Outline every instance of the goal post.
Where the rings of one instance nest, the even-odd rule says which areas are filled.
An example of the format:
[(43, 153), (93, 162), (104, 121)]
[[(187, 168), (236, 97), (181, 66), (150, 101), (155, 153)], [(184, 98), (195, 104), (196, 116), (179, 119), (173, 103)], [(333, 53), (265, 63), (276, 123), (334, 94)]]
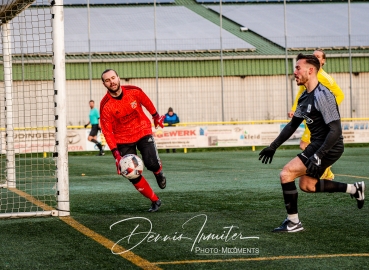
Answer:
[(70, 214), (67, 139), (65, 65), (63, 0), (50, 1), (46, 0), (9, 0), (0, 5), (1, 41), (0, 48), (2, 57), (1, 61), (0, 102), (0, 218), (15, 217), (44, 216), (50, 215), (59, 216), (66, 216)]
[(13, 114), (12, 97), (12, 70), (11, 51), (10, 32), (8, 23), (3, 23), (1, 26), (2, 33), (3, 55), (3, 65), (4, 71), (3, 76), (5, 96), (5, 105), (6, 109), (5, 112), (6, 124), (5, 128), (6, 142), (6, 182), (1, 186), (13, 188), (16, 186), (15, 181), (15, 162), (14, 139)]
[(70, 214), (69, 195), (69, 181), (68, 158), (67, 122), (66, 118), (67, 114), (66, 107), (67, 107), (66, 98), (66, 85), (65, 64), (64, 29), (63, 0), (56, 0), (53, 7), (53, 53), (54, 82), (55, 98), (55, 119), (57, 131), (55, 132), (56, 136), (56, 151), (54, 155), (57, 160), (57, 183), (58, 191), (57, 189), (58, 215), (61, 216), (67, 216)]

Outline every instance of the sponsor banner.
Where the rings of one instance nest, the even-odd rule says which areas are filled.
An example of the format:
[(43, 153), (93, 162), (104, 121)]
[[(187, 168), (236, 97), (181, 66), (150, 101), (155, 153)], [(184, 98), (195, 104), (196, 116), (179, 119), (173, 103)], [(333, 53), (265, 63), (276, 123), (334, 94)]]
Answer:
[[(26, 153), (49, 152), (55, 152), (55, 132), (48, 130), (34, 130), (17, 130), (13, 131), (13, 138), (11, 138), (13, 143), (14, 149), (15, 154)], [(6, 135), (5, 131), (1, 133), (1, 153), (6, 153)]]
[(208, 126), (200, 127), (200, 140), (203, 141), (201, 147), (228, 147), (247, 146), (262, 145), (266, 145), (270, 144), (279, 133), (279, 125), (273, 125), (239, 125), (217, 126)]
[[(161, 129), (159, 130), (153, 129), (156, 143), (159, 149), (178, 148), (196, 148), (219, 147), (257, 146), (262, 145), (269, 145), (278, 135), (283, 128), (285, 124), (270, 124), (264, 125), (227, 125), (187, 127), (173, 127)], [(299, 144), (299, 142), (305, 126), (301, 125), (286, 144)]]
[(158, 149), (179, 148), (194, 148), (198, 147), (198, 127), (166, 127), (163, 129), (157, 129), (153, 128), (153, 135)]
[[(229, 125), (217, 125), (185, 127), (181, 126), (166, 127), (163, 129), (157, 129), (153, 128), (153, 133), (158, 149), (185, 148), (199, 148), (253, 146), (265, 146), (270, 144), (279, 134), (286, 124), (281, 124)], [(55, 152), (55, 133), (50, 131), (36, 130), (22, 131), (16, 130), (14, 133), (14, 143), (15, 153), (48, 152)], [(344, 139), (344, 143), (369, 143), (369, 122), (343, 122), (342, 127)], [(77, 151), (99, 151), (94, 143), (88, 141), (89, 129), (77, 129), (75, 130), (68, 130), (67, 134), (68, 146), (68, 151), (72, 152)], [(299, 145), (300, 140), (304, 130), (304, 125), (302, 124), (285, 144), (292, 145)], [(0, 144), (1, 153), (5, 153), (6, 142), (5, 144), (6, 135), (2, 130)], [(96, 139), (104, 145), (104, 150), (110, 150), (103, 135), (99, 132)]]
[(365, 143), (369, 142), (369, 122), (347, 122), (343, 123), (342, 124), (342, 130), (344, 139), (344, 143)]
[[(213, 127), (215, 126), (200, 127), (200, 136), (208, 137), (208, 147), (247, 146), (252, 146), (269, 145), (278, 135), (283, 128), (285, 124), (259, 124), (257, 125), (237, 125), (221, 126)], [(299, 140), (301, 138), (302, 132), (296, 131), (295, 136), (291, 136), (291, 140), (287, 143), (292, 144), (296, 144), (295, 139)], [(203, 143), (201, 147), (206, 147)]]
[(77, 129), (75, 130), (69, 130), (67, 131), (68, 149), (69, 152), (82, 151), (86, 151), (88, 150), (86, 146), (87, 142), (90, 143), (87, 139), (86, 132), (86, 130), (83, 130)]
[[(305, 130), (305, 125), (303, 124), (301, 124), (291, 136), (284, 144), (285, 145), (299, 145), (300, 143), (301, 138)], [(284, 124), (280, 124), (280, 130), (278, 134), (279, 134), (286, 125), (286, 123), (282, 123)], [(276, 137), (271, 141), (272, 142)], [(268, 145), (271, 143), (267, 144)]]
[[(163, 129), (153, 129), (155, 140), (159, 149), (178, 148), (195, 148), (218, 147), (260, 146), (267, 146), (277, 137), (286, 124), (285, 122), (280, 124), (266, 124), (244, 125), (217, 125), (190, 127), (166, 127)], [(369, 122), (343, 122), (342, 125), (344, 140), (345, 143), (369, 143)], [(301, 124), (291, 137), (283, 145), (299, 145), (300, 141), (305, 129), (304, 124)]]
[[(29, 153), (40, 153), (45, 152), (50, 153), (55, 152), (55, 142), (56, 140), (54, 131), (46, 130), (15, 130), (13, 140), (14, 150), (16, 154)], [(86, 151), (86, 139), (84, 130), (67, 130), (68, 151)], [(1, 147), (1, 153), (6, 153), (6, 133), (1, 131), (1, 139), (0, 143)]]

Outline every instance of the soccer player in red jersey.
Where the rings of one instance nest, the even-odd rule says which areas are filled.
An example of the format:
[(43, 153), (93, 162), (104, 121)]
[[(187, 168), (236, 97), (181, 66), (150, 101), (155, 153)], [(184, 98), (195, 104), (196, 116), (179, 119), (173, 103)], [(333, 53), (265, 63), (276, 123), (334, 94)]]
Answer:
[[(100, 123), (102, 131), (115, 159), (118, 174), (121, 174), (120, 167), (120, 161), (123, 156), (127, 154), (137, 154), (137, 149), (140, 151), (144, 165), (149, 170), (153, 172), (160, 188), (163, 189), (166, 187), (166, 178), (162, 171), (162, 166), (152, 133), (151, 121), (144, 113), (143, 108), (144, 106), (153, 117), (155, 127), (163, 127), (164, 116), (160, 116), (157, 112), (155, 107), (150, 99), (140, 88), (130, 85), (121, 86), (119, 77), (116, 71), (111, 69), (107, 69), (102, 73), (101, 78), (104, 85), (107, 89), (107, 93), (100, 102)], [(152, 202), (149, 212), (156, 212), (161, 205), (161, 201), (154, 192), (145, 178), (141, 174), (138, 178), (130, 180), (138, 191)]]

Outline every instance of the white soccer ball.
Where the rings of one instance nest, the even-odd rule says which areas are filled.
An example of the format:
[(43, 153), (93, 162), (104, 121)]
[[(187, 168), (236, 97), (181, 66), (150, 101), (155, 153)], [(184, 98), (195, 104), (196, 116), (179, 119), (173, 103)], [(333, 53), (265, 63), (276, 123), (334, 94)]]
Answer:
[(121, 160), (120, 161), (121, 172), (122, 176), (128, 179), (133, 179), (137, 178), (142, 174), (144, 166), (142, 160), (136, 155), (132, 154), (128, 154), (128, 155), (123, 156)]

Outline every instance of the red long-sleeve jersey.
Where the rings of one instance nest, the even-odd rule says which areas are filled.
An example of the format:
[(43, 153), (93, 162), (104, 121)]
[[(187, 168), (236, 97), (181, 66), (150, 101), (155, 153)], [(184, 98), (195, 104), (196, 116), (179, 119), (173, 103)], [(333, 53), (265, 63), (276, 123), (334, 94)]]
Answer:
[(125, 85), (121, 87), (123, 92), (123, 96), (120, 100), (112, 97), (108, 91), (101, 101), (100, 106), (100, 124), (107, 143), (110, 149), (117, 148), (117, 144), (133, 143), (136, 142), (144, 136), (152, 134), (151, 122), (144, 112), (142, 107), (145, 107), (151, 115), (156, 113), (156, 109), (149, 97), (138, 87), (130, 85)]

